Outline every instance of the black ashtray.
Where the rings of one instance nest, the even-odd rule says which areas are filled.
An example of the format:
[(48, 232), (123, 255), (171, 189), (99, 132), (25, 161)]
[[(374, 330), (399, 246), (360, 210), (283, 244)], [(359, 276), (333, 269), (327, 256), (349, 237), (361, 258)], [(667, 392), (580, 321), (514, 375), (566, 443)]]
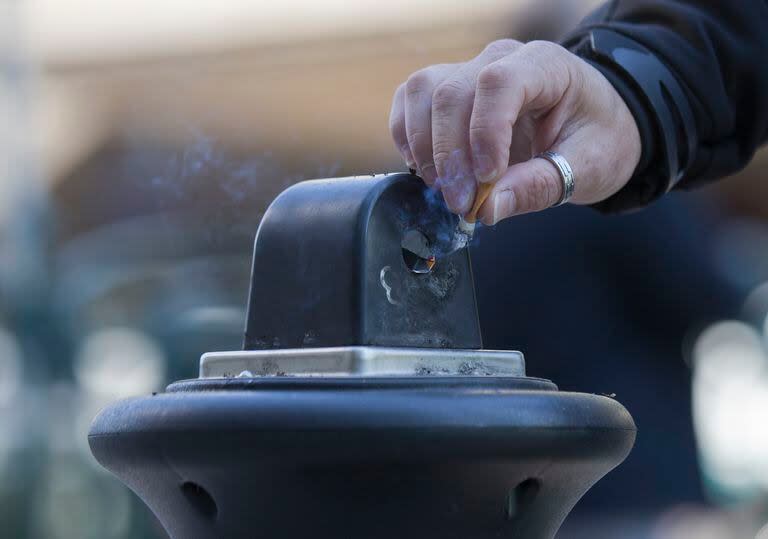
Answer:
[[(347, 537), (386, 538), (551, 538), (580, 497), (629, 453), (636, 434), (631, 415), (615, 400), (590, 394), (562, 392), (550, 381), (527, 377), (520, 352), (482, 350), (469, 255), (466, 248), (439, 258), (429, 271), (415, 271), (405, 255), (450, 233), (456, 218), (438, 205), (419, 179), (406, 173), (373, 177), (321, 180), (295, 185), (278, 197), (266, 214), (256, 237), (244, 351), (205, 353), (200, 364), (200, 378), (172, 383), (165, 393), (116, 403), (95, 418), (88, 440), (95, 457), (143, 499), (174, 539)], [(415, 242), (405, 238), (414, 229), (426, 239)]]

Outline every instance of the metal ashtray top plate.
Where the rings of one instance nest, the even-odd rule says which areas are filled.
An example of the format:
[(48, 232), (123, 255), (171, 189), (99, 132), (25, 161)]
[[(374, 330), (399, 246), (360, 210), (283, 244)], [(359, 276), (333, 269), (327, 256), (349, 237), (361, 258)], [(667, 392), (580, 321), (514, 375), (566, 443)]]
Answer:
[(203, 354), (200, 361), (200, 378), (260, 377), (279, 376), (324, 377), (428, 376), (476, 376), (525, 377), (525, 365), (523, 353), (515, 351), (410, 348), (363, 346), (342, 347), (214, 352)]

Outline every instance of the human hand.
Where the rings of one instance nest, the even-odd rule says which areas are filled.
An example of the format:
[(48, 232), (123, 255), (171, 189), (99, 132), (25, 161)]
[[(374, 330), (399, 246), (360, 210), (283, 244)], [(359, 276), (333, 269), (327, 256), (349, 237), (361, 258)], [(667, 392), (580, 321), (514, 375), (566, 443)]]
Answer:
[(395, 92), (390, 117), (390, 128), (395, 142), (409, 168), (415, 169), (427, 184), (441, 190), (450, 209), (463, 216), (473, 204), (478, 181), (495, 184), (477, 215), (482, 222), (490, 225), (510, 216), (549, 208), (561, 199), (564, 185), (556, 167), (547, 160), (533, 157), (548, 150), (562, 154), (572, 166), (576, 189), (570, 201), (577, 204), (590, 204), (604, 200), (622, 188), (631, 177), (639, 161), (641, 150), (640, 136), (634, 119), (620, 95), (598, 70), (556, 43), (540, 41), (524, 44), (510, 39), (492, 42), (480, 55), (465, 63), (434, 65), (413, 73)]

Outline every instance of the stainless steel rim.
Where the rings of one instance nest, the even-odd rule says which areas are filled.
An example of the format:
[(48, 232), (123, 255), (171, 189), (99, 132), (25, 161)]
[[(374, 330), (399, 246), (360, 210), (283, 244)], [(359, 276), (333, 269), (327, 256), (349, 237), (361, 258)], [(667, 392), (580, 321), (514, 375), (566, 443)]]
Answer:
[(205, 353), (200, 359), (200, 378), (263, 377), (289, 376), (324, 377), (459, 376), (489, 376), (518, 377), (525, 376), (525, 364), (523, 354), (515, 351), (407, 348), (367, 346), (217, 352)]

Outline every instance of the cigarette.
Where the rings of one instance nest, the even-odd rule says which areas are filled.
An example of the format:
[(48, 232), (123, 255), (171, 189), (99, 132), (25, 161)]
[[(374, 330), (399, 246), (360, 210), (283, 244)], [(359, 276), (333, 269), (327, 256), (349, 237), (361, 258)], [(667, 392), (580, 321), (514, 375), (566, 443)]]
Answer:
[(480, 208), (492, 191), (493, 185), (492, 183), (479, 183), (477, 187), (477, 191), (473, 205), (469, 212), (459, 219), (458, 228), (460, 232), (472, 238), (476, 227), (477, 215)]

